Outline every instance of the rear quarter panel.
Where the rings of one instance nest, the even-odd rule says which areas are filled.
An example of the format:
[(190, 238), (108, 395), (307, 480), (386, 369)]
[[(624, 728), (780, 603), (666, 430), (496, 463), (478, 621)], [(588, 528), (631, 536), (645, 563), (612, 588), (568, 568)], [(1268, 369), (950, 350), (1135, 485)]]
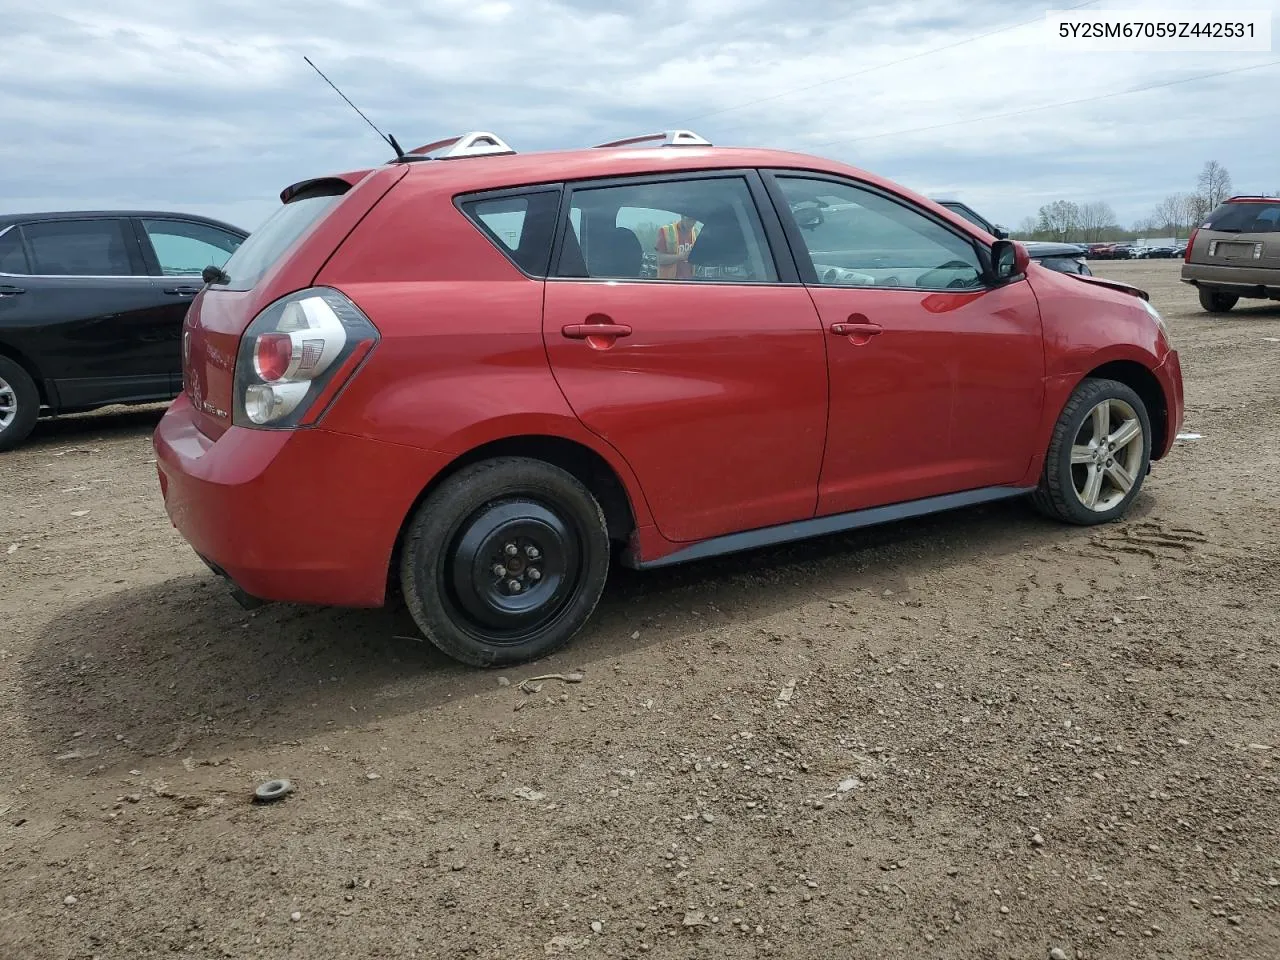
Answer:
[(543, 281), (525, 276), (453, 206), (450, 184), (424, 170), (398, 184), (389, 203), (380, 204), (352, 233), (317, 276), (316, 283), (339, 289), (362, 309), (379, 330), (382, 339), (321, 420), (325, 429), (459, 456), (494, 440), (533, 435), (562, 437), (589, 447), (609, 462), (627, 490), (638, 526), (652, 522), (636, 476), (618, 452), (582, 427), (552, 375), (542, 335)]

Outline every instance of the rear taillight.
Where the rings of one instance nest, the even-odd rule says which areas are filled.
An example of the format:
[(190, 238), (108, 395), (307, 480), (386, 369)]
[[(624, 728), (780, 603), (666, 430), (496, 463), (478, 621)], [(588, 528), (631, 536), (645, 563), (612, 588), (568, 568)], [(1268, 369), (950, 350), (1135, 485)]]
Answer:
[(286, 429), (313, 422), (363, 357), (379, 339), (378, 331), (364, 314), (345, 296), (332, 288), (313, 288), (293, 293), (272, 304), (254, 319), (242, 336), (235, 369), (233, 424), (244, 427)]
[(259, 378), (267, 382), (275, 382), (283, 378), (291, 362), (294, 348), (292, 336), (286, 333), (267, 333), (257, 336), (254, 348), (254, 370)]
[(1199, 228), (1197, 227), (1191, 231), (1184, 254), (1184, 263), (1191, 263), (1192, 250)]

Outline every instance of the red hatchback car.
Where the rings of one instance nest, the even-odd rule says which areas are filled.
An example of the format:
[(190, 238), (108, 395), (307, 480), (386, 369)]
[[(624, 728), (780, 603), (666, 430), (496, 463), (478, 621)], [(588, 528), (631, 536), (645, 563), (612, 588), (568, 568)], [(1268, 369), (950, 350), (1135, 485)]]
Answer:
[(492, 134), (477, 133), (427, 146), (380, 167), (302, 181), (282, 191), (282, 206), (208, 280), (189, 310), (183, 336), (185, 389), (155, 431), (161, 489), (173, 524), (245, 603), (267, 600), (354, 606), (382, 606), (397, 584), (425, 637), (462, 662), (489, 667), (535, 659), (569, 641), (596, 607), (612, 559), (635, 568), (655, 567), (1025, 494), (1047, 514), (1075, 524), (1097, 524), (1123, 515), (1182, 424), (1183, 398), (1179, 359), (1145, 293), (1122, 284), (1037, 267), (1017, 243), (997, 239), (930, 200), (856, 168), (802, 154), (719, 147), (681, 131), (574, 151), (518, 155)]

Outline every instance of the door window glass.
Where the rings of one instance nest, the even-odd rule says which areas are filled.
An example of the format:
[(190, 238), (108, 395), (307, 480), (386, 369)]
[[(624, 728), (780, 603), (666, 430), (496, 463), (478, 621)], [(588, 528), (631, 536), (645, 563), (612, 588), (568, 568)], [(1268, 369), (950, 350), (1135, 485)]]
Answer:
[(974, 288), (982, 286), (982, 266), (972, 243), (905, 205), (852, 185), (808, 178), (780, 177), (778, 181), (810, 256), (819, 284), (866, 287), (905, 287), (921, 289)]
[(206, 224), (187, 221), (167, 220), (142, 220), (143, 226), (152, 244), (163, 276), (199, 276), (207, 265), (222, 267), (241, 242), (242, 238)]
[(128, 240), (124, 221), (116, 219), (41, 221), (28, 224), (22, 228), (34, 258), (33, 273), (41, 275), (86, 276), (125, 276), (134, 273), (128, 250)]
[(22, 244), (22, 238), (19, 228), (15, 226), (0, 235), (0, 273), (13, 274), (28, 274), (28, 267), (26, 254)]
[(650, 279), (684, 281), (777, 282), (777, 273), (747, 181), (737, 176), (643, 183), (576, 190), (571, 197), (570, 218), (575, 228), (566, 238), (558, 272), (560, 276), (618, 279)]

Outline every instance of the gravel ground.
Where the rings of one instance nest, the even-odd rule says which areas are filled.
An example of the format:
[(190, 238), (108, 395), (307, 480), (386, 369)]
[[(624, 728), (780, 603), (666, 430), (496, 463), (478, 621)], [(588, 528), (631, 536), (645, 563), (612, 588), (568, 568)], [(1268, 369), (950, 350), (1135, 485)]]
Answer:
[[(1189, 440), (1153, 471), (1128, 521), (1089, 531), (1056, 526), (1012, 502), (663, 572), (616, 574), (592, 625), (565, 653), (506, 675), (462, 669), (418, 641), (401, 613), (269, 607), (246, 615), (201, 565), (164, 518), (148, 442), (159, 408), (84, 416), (42, 425), (28, 446), (0, 458), (0, 760), (0, 959), (160, 957), (673, 957), (1272, 958), (1280, 956), (1280, 668), (1276, 474), (1280, 456), (1280, 307), (1246, 306), (1221, 319), (1202, 314), (1173, 261), (1099, 264), (1096, 272), (1143, 284), (1170, 320), (1187, 379)], [(290, 777), (297, 789), (279, 804), (251, 805), (252, 788), (270, 777)]]

